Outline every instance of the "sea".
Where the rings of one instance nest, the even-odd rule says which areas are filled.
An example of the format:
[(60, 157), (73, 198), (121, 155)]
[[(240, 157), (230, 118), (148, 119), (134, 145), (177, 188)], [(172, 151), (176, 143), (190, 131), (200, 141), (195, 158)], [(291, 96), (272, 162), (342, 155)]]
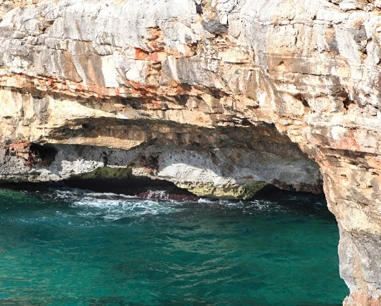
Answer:
[(42, 190), (20, 190), (0, 189), (0, 305), (202, 305), (288, 305), (325, 306), (340, 305), (349, 291), (340, 277), (337, 249), (339, 238), (337, 224), (334, 217), (328, 210), (324, 196), (279, 192), (258, 197), (248, 201), (198, 199), (185, 201), (170, 200), (165, 191), (153, 191), (145, 199), (114, 193), (102, 193), (86, 190), (62, 187), (49, 187)]

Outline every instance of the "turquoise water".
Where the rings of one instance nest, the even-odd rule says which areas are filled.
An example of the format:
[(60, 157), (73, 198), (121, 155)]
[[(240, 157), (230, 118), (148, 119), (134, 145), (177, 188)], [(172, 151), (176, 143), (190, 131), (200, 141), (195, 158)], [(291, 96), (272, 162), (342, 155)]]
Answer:
[(344, 282), (339, 278), (337, 252), (338, 230), (334, 219), (327, 210), (323, 198), (291, 195), (244, 202), (214, 201), (201, 200), (193, 203), (141, 200), (114, 194), (100, 194), (71, 189), (45, 192), (21, 192), (0, 190), (0, 305), (340, 305), (347, 292)]

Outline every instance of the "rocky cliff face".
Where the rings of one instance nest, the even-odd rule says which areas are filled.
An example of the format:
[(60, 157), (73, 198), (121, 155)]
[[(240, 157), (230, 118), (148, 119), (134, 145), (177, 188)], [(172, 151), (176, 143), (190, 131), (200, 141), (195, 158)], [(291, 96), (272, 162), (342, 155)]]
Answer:
[(345, 305), (381, 305), (381, 235), (380, 158), (381, 94), (380, 90), (381, 26), (381, 1), (343, 0), (301, 0), (297, 2), (286, 0), (223, 0), (203, 1), (199, 7), (191, 0), (99, 1), (91, 0), (33, 1), (3, 1), (0, 8), (0, 139), (3, 144), (0, 150), (0, 180), (13, 182), (62, 180), (94, 174), (100, 169), (128, 169), (132, 175), (170, 181), (199, 195), (217, 197), (248, 198), (265, 185), (270, 184), (286, 189), (319, 192), (322, 178), (329, 207), (338, 221), (341, 237), (339, 249), (341, 274), (351, 291)]

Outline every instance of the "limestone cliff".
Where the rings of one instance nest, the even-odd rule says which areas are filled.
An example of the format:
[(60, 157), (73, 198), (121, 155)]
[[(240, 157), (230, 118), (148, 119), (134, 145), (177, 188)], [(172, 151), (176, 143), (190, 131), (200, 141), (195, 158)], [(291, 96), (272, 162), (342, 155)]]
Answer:
[(35, 1), (3, 1), (0, 5), (0, 124), (0, 180), (16, 182), (62, 180), (93, 172), (101, 167), (129, 169), (134, 175), (170, 181), (197, 194), (218, 197), (249, 197), (267, 183), (281, 188), (318, 192), (322, 177), (329, 206), (338, 221), (341, 237), (339, 249), (341, 273), (352, 293), (345, 301), (346, 305), (381, 305), (381, 241), (380, 152), (381, 94), (380, 90), (381, 26), (381, 2), (377, 0), (298, 0), (223, 0), (203, 1), (197, 11), (194, 0), (83, 0)]

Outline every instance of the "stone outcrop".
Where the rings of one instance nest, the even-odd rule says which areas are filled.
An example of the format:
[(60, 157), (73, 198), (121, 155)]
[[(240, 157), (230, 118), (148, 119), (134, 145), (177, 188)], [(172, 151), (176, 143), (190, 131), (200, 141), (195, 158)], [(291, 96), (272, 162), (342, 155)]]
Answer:
[(380, 158), (381, 94), (380, 90), (381, 4), (379, 0), (301, 0), (297, 2), (288, 0), (225, 0), (203, 1), (199, 8), (193, 0), (98, 1), (90, 0), (36, 1), (30, 2), (4, 1), (0, 6), (0, 137), (0, 180), (17, 182), (61, 180), (96, 171), (102, 167), (127, 169), (129, 174), (170, 181), (199, 195), (234, 198), (247, 198), (268, 183), (284, 189), (318, 192), (322, 178), (329, 207), (338, 221), (341, 236), (339, 249), (341, 274), (352, 293), (345, 300), (345, 305), (381, 305), (381, 235)]

